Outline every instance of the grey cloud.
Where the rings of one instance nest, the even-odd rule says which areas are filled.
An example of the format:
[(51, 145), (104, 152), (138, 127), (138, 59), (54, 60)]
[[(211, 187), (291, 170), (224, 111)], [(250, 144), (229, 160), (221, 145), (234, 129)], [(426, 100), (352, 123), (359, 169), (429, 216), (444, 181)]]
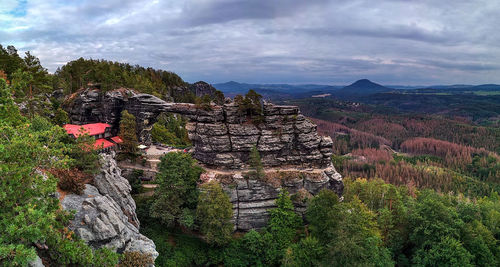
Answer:
[(285, 0), (254, 0), (250, 1), (246, 0), (223, 0), (219, 1), (209, 1), (202, 3), (196, 2), (186, 5), (185, 10), (188, 16), (186, 18), (190, 24), (196, 26), (208, 24), (229, 22), (234, 20), (253, 19), (272, 19), (280, 17), (285, 17), (292, 16), (310, 6), (325, 4), (327, 0), (309, 0), (305, 1)]
[[(265, 0), (245, 1), (241, 0), (167, 1), (86, 1), (71, 4), (48, 0), (31, 0), (28, 5), (28, 16), (24, 18), (11, 18), (4, 28), (0, 16), (0, 41), (3, 45), (14, 44), (23, 51), (32, 49), (51, 72), (65, 62), (79, 58), (102, 58), (174, 71), (188, 81), (222, 82), (228, 80), (238, 80), (244, 82), (296, 82), (347, 83), (360, 78), (369, 78), (382, 83), (415, 84), (499, 82), (495, 80), (499, 75), (500, 48), (496, 45), (500, 40), (500, 32), (496, 30), (500, 17), (491, 15), (500, 11), (500, 4), (488, 0), (443, 2), (430, 1), (371, 0), (333, 1), (322, 0), (304, 1), (281, 0), (273, 1)], [(8, 30), (12, 26), (24, 26), (19, 30)]]
[(324, 35), (339, 36), (348, 35), (365, 37), (384, 38), (390, 38), (403, 39), (426, 42), (437, 43), (456, 43), (459, 41), (453, 38), (448, 38), (448, 36), (452, 37), (452, 34), (436, 33), (426, 31), (417, 27), (413, 27), (404, 25), (397, 25), (390, 27), (381, 27), (375, 28), (368, 25), (363, 28), (353, 28), (349, 27), (343, 28), (311, 28), (297, 29), (296, 32), (302, 32), (314, 35)]

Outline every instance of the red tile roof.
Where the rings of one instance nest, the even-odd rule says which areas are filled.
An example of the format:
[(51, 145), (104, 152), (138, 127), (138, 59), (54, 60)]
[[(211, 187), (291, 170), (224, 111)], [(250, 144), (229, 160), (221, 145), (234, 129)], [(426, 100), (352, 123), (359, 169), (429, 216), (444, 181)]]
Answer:
[[(66, 133), (71, 134), (77, 137), (84, 133), (88, 133), (91, 137), (92, 136), (105, 133), (106, 128), (111, 127), (111, 125), (104, 123), (95, 123), (91, 124), (79, 125), (67, 124), (62, 127), (68, 132)], [(81, 128), (83, 128), (83, 132), (81, 132)]]
[(105, 139), (104, 139), (100, 138), (102, 139), (97, 139), (95, 143), (94, 144), (94, 149), (102, 149), (114, 146), (115, 144)]
[(120, 138), (122, 137), (116, 136), (112, 137), (111, 136), (111, 140), (116, 143), (119, 144), (123, 142), (124, 141)]

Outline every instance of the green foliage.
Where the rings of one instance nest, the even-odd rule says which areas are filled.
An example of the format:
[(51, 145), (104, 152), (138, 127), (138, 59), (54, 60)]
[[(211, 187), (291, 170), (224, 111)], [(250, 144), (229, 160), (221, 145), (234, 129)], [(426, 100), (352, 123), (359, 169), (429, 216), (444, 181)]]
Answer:
[(10, 81), (12, 78), (12, 74), (17, 70), (23, 67), (24, 66), (24, 62), (22, 58), (18, 55), (17, 50), (15, 47), (10, 45), (4, 48), (1, 44), (0, 47), (0, 70), (4, 70), (7, 75), (7, 77)]
[(95, 141), (94, 137), (89, 136), (88, 133), (83, 133), (76, 138), (76, 140), (72, 140), (68, 141), (74, 143), (71, 149), (68, 154), (74, 159), (72, 166), (90, 175), (96, 174), (99, 170), (100, 166), (99, 161), (99, 156), (97, 150), (94, 149), (94, 145)]
[(159, 185), (155, 191), (155, 200), (151, 207), (151, 216), (159, 219), (167, 225), (172, 226), (176, 223), (180, 223), (180, 219), (188, 213), (182, 211), (186, 209), (194, 211), (196, 208), (198, 200), (198, 193), (197, 184), (203, 169), (197, 165), (195, 160), (191, 158), (191, 154), (177, 152), (175, 153), (169, 153), (162, 157), (158, 166), (159, 172), (156, 177), (156, 181)]
[(218, 266), (222, 261), (222, 253), (221, 248), (212, 246), (195, 236), (183, 233), (178, 229), (167, 228), (159, 223), (141, 219), (141, 232), (153, 240), (160, 255), (155, 260), (155, 266), (170, 266), (174, 267), (181, 266)]
[[(196, 104), (197, 108), (200, 108), (207, 111), (213, 110), (211, 105), (212, 99), (210, 95), (204, 95), (200, 98), (201, 97), (196, 97), (194, 103)], [(217, 92), (219, 92), (218, 90)]]
[(126, 155), (133, 158), (137, 157), (138, 149), (137, 147), (139, 143), (137, 138), (136, 131), (136, 119), (134, 115), (130, 114), (127, 110), (123, 110), (121, 114), (120, 126), (119, 135), (122, 138), (123, 142), (121, 145), (121, 151)]
[(265, 255), (266, 263), (272, 265), (280, 263), (285, 253), (285, 251), (292, 243), (297, 235), (297, 231), (302, 227), (302, 219), (294, 210), (294, 206), (287, 191), (282, 191), (276, 201), (277, 208), (270, 210), (270, 217), (266, 231), (263, 235), (263, 241), (266, 245)]
[(231, 221), (233, 215), (232, 210), (233, 207), (227, 194), (223, 190), (219, 183), (215, 182), (204, 183), (200, 188), (196, 217), (200, 225), (200, 231), (205, 236), (206, 240), (209, 244), (213, 244), (221, 246), (226, 244), (230, 241), (233, 228)]
[(0, 121), (9, 123), (15, 126), (20, 124), (26, 120), (20, 115), (19, 110), (12, 99), (10, 91), (4, 79), (0, 79)]
[(139, 193), (142, 187), (140, 177), (142, 177), (144, 173), (144, 171), (139, 169), (134, 169), (132, 173), (127, 179), (132, 189), (131, 194), (135, 194)]
[(50, 259), (56, 265), (72, 264), (82, 266), (91, 266), (98, 263), (102, 266), (113, 266), (117, 262), (111, 263), (111, 257), (106, 257), (101, 264), (94, 260), (95, 254), (91, 248), (68, 231), (66, 227), (71, 216), (66, 212), (60, 210), (59, 200), (53, 196), (56, 189), (57, 180), (49, 173), (43, 170), (55, 169), (67, 169), (74, 161), (66, 155), (72, 148), (72, 144), (67, 143), (68, 137), (62, 128), (52, 125), (44, 118), (36, 117), (29, 121), (21, 117), (8, 92), (2, 79), (0, 86), (0, 105), (5, 113), (0, 113), (0, 175), (2, 178), (0, 184), (0, 265), (15, 266), (25, 266), (29, 260), (33, 260), (36, 255), (33, 243), (46, 244), (48, 248), (47, 252)]
[(339, 214), (338, 207), (339, 200), (337, 195), (333, 191), (329, 190), (321, 190), (318, 195), (311, 199), (308, 205), (306, 212), (306, 218), (309, 223), (309, 229), (312, 235), (317, 237), (320, 242), (325, 243), (334, 238), (330, 233), (328, 229), (336, 228), (339, 220), (338, 215)]
[(382, 246), (382, 241), (380, 237), (380, 233), (375, 220), (375, 216), (356, 196), (349, 202), (338, 203), (337, 197), (333, 193), (326, 191), (322, 191), (319, 195), (312, 199), (306, 214), (310, 224), (311, 235), (319, 240), (326, 249), (323, 260), (335, 266), (393, 266), (394, 264), (390, 256), (389, 250)]
[(60, 108), (61, 107), (57, 108), (55, 112), (54, 117), (52, 120), (53, 123), (57, 125), (62, 126), (70, 122), (69, 119), (67, 112)]
[(418, 198), (412, 213), (409, 219), (411, 228), (410, 241), (417, 247), (425, 247), (427, 244), (440, 241), (441, 237), (447, 236), (455, 238), (459, 238), (459, 230), (463, 225), (463, 221), (459, 219), (459, 216), (451, 201), (445, 198), (442, 198), (434, 192), (425, 189)]
[(224, 250), (224, 266), (264, 266), (264, 261), (266, 245), (260, 233), (254, 230), (250, 230), (240, 239), (231, 242), (229, 246)]
[(441, 195), (431, 190), (425, 190), (417, 193), (417, 197), (411, 197), (408, 190), (404, 187), (396, 187), (392, 185), (386, 184), (379, 180), (368, 181), (363, 179), (359, 179), (355, 181), (346, 180), (345, 201), (350, 202), (358, 198), (376, 213), (378, 227), (381, 233), (384, 246), (390, 249), (394, 260), (401, 266), (408, 266), (410, 262), (419, 266), (469, 266), (473, 265), (482, 266), (497, 266), (499, 261), (498, 236), (498, 227), (500, 220), (500, 204), (496, 194), (472, 202), (462, 197), (456, 197), (449, 195)]
[(252, 121), (256, 124), (263, 122), (263, 110), (261, 100), (262, 102), (262, 96), (256, 92), (252, 89), (247, 92), (247, 93), (244, 97), (240, 95), (235, 96), (234, 101), (238, 106), (238, 110), (240, 115), (244, 115), (252, 119)]
[(260, 154), (255, 145), (253, 145), (250, 152), (250, 156), (249, 163), (251, 169), (250, 175), (258, 179), (263, 179), (265, 175), (263, 165), (261, 159)]
[(103, 60), (88, 60), (81, 58), (80, 59), (69, 62), (55, 72), (57, 86), (64, 88), (65, 93), (69, 94), (74, 92), (81, 88), (85, 87), (90, 83), (96, 83), (100, 85), (101, 89), (106, 91), (116, 89), (121, 87), (132, 88), (140, 92), (157, 95), (161, 98), (172, 95), (175, 87), (185, 85), (185, 83), (176, 73), (161, 70), (157, 70), (150, 68), (145, 68), (138, 66), (132, 66), (128, 64)]
[(425, 250), (422, 249), (417, 251), (413, 261), (414, 266), (474, 266), (471, 262), (473, 256), (464, 248), (460, 242), (452, 237), (446, 236), (441, 241), (431, 244), (429, 248)]
[(288, 248), (282, 263), (283, 266), (292, 267), (300, 267), (319, 266), (324, 255), (324, 249), (316, 238), (309, 236), (302, 239), (297, 243)]
[(173, 146), (179, 147), (183, 147), (191, 145), (186, 128), (186, 120), (179, 115), (175, 115), (171, 113), (163, 113), (158, 117), (158, 121), (154, 124), (152, 129), (151, 134), (153, 141)]

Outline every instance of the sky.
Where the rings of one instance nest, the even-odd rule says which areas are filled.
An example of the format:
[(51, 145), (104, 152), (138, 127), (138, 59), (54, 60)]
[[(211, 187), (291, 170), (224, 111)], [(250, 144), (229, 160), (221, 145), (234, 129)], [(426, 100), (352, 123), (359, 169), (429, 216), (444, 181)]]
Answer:
[(152, 0), (98, 0), (94, 1), (52, 0), (0, 0), (0, 45), (15, 45), (20, 52), (32, 51), (50, 72), (78, 57), (112, 60), (173, 71), (189, 82), (202, 80), (212, 83), (234, 81), (254, 83), (295, 83), (348, 84), (364, 77), (381, 84), (416, 85), (500, 83), (500, 1), (496, 0), (294, 0)]

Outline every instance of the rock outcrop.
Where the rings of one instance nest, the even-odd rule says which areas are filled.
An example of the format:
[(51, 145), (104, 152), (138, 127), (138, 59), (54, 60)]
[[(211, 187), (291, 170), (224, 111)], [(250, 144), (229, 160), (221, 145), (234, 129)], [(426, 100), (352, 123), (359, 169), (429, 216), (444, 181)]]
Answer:
[(332, 142), (330, 138), (319, 136), (316, 130), (316, 126), (302, 115), (297, 106), (279, 106), (264, 102), (261, 123), (254, 123), (244, 114), (240, 110), (238, 105), (233, 102), (228, 102), (221, 106), (217, 105), (212, 105), (209, 110), (188, 103), (168, 103), (154, 96), (146, 94), (137, 94), (129, 90), (116, 90), (102, 94), (94, 90), (86, 90), (74, 98), (69, 106), (69, 111), (72, 123), (79, 124), (101, 121), (112, 124), (116, 134), (119, 126), (119, 117), (122, 110), (126, 109), (136, 117), (139, 139), (146, 143), (151, 142), (149, 133), (158, 115), (165, 111), (180, 114), (188, 118), (189, 122), (187, 126), (190, 138), (194, 145), (194, 157), (206, 166), (237, 169), (246, 166), (251, 148), (255, 145), (261, 154), (265, 166), (285, 166), (290, 165), (308, 167), (325, 167), (329, 164), (332, 151)]
[(106, 247), (120, 253), (128, 251), (138, 251), (150, 254), (155, 258), (158, 256), (154, 242), (143, 235), (139, 233), (139, 223), (135, 211), (135, 203), (130, 196), (130, 186), (126, 180), (120, 175), (120, 170), (116, 167), (116, 163), (111, 155), (104, 155), (102, 159), (103, 164), (101, 173), (95, 177), (95, 186), (87, 184), (85, 189), (82, 195), (69, 194), (64, 197), (61, 202), (62, 207), (66, 210), (76, 210), (75, 216), (71, 223), (70, 228), (81, 238), (94, 248)]
[(136, 208), (135, 202), (131, 196), (130, 193), (132, 189), (128, 181), (122, 176), (120, 168), (117, 167), (117, 163), (114, 159), (114, 154), (101, 154), (100, 164), (101, 162), (101, 171), (94, 179), (94, 185), (102, 195), (105, 195), (110, 197), (118, 204), (125, 215), (127, 216), (130, 223), (139, 228), (140, 223), (135, 212)]
[(229, 194), (231, 202), (233, 205), (233, 221), (236, 230), (241, 230), (246, 231), (252, 229), (265, 227), (269, 218), (269, 209), (276, 208), (275, 200), (278, 198), (280, 192), (285, 189), (291, 194), (297, 212), (304, 214), (306, 207), (306, 202), (307, 198), (318, 193), (321, 189), (330, 189), (340, 195), (343, 190), (343, 185), (341, 177), (335, 170), (332, 165), (324, 169), (306, 170), (291, 170), (267, 171), (265, 181), (253, 179), (249, 179), (240, 174), (235, 174), (228, 177), (217, 175), (214, 178), (222, 183), (225, 191)]
[[(209, 109), (186, 103), (169, 103), (149, 94), (137, 94), (130, 90), (119, 90), (103, 93), (93, 90), (86, 90), (76, 96), (68, 107), (72, 123), (80, 124), (100, 121), (112, 124), (117, 133), (121, 111), (125, 109), (136, 117), (138, 137), (144, 143), (150, 142), (150, 131), (158, 116), (164, 112), (176, 113), (188, 118), (187, 128), (189, 137), (194, 146), (193, 156), (207, 168), (224, 170), (218, 173), (229, 173), (227, 178), (212, 177), (221, 180), (226, 191), (230, 194), (234, 209), (234, 222), (237, 230), (246, 230), (263, 227), (267, 222), (269, 215), (268, 210), (275, 207), (275, 200), (281, 190), (286, 189), (298, 199), (316, 194), (323, 188), (331, 189), (341, 196), (343, 189), (343, 183), (340, 175), (331, 164), (332, 147), (333, 143), (330, 137), (319, 136), (315, 125), (302, 115), (297, 106), (281, 106), (263, 102), (263, 111), (260, 118), (248, 117), (235, 102), (227, 101), (222, 105), (211, 105)], [(247, 169), (250, 152), (255, 145), (261, 156), (263, 165), (267, 167), (266, 173), (272, 177), (261, 180), (243, 178), (241, 169)], [(104, 189), (98, 190), (107, 193), (109, 198), (117, 196), (114, 201), (120, 210), (126, 213), (134, 208), (133, 203), (122, 196), (124, 186), (111, 186), (114, 182), (103, 182)], [(305, 202), (295, 201), (295, 206), (298, 212), (304, 212)], [(120, 176), (119, 172), (111, 171), (103, 176)], [(137, 219), (133, 216), (128, 216), (130, 226)], [(110, 165), (109, 169), (117, 168)]]

